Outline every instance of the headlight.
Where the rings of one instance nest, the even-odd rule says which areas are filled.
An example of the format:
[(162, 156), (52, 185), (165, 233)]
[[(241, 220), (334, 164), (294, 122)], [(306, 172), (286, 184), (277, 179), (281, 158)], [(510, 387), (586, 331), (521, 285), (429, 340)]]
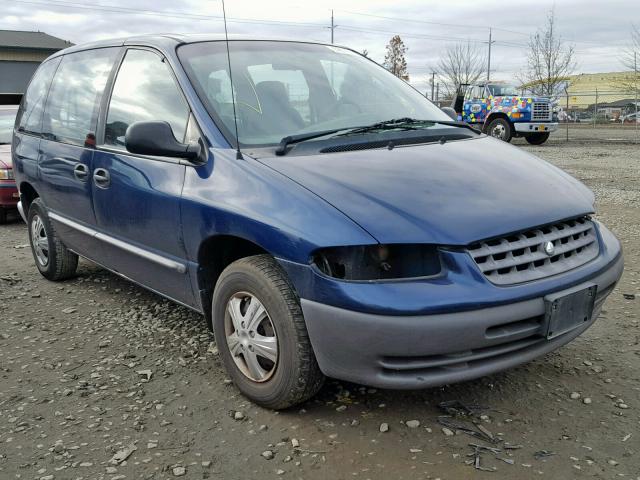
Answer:
[(13, 180), (14, 178), (13, 170), (11, 169), (0, 169), (0, 180)]
[(424, 277), (437, 275), (441, 270), (441, 264), (438, 249), (432, 245), (409, 244), (401, 245), (375, 245), (325, 248), (316, 252), (313, 256), (313, 263), (324, 274), (338, 279), (358, 281), (368, 281)]

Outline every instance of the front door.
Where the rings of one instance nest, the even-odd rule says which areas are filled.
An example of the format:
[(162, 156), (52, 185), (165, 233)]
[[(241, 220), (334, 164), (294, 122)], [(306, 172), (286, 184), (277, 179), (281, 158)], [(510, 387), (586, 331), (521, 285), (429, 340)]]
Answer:
[(180, 160), (131, 154), (125, 149), (124, 140), (127, 127), (136, 121), (167, 121), (171, 126), (175, 137), (182, 142), (185, 138), (189, 116), (189, 108), (169, 66), (159, 54), (147, 49), (131, 48), (126, 52), (114, 82), (110, 102), (106, 109), (105, 130), (94, 154), (92, 181), (94, 205), (102, 247), (105, 252), (104, 265), (141, 284), (182, 303), (193, 306), (193, 296), (186, 268), (186, 255), (183, 244), (180, 217), (180, 201), (186, 166)]
[(101, 99), (109, 75), (115, 63), (119, 48), (103, 48), (65, 55), (59, 65), (49, 91), (43, 117), (39, 164), (40, 175), (44, 180), (40, 187), (40, 194), (51, 216), (56, 222), (57, 231), (67, 247), (90, 258), (99, 257), (94, 239), (90, 232), (97, 225), (93, 209), (91, 175), (93, 154), (95, 145), (95, 133)]

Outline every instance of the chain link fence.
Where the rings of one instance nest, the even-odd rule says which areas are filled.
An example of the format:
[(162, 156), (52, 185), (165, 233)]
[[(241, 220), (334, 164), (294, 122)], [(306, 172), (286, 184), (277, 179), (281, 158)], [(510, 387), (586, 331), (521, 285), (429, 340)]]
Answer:
[(558, 142), (566, 141), (640, 143), (640, 101), (636, 92), (602, 91), (589, 91), (568, 92), (555, 98), (554, 118), (559, 124), (559, 129), (552, 133), (549, 141)]

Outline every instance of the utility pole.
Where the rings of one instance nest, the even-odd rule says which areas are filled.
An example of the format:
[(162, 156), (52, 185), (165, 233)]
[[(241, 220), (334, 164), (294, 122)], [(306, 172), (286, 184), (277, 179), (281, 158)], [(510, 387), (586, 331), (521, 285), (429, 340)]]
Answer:
[(432, 72), (431, 85), (431, 100), (434, 101), (434, 97), (435, 81), (435, 72)]
[(440, 106), (439, 105), (439, 81), (436, 86), (436, 105)]
[(334, 44), (334, 31), (337, 26), (337, 25), (334, 24), (334, 12), (332, 8), (331, 13), (331, 26), (329, 27), (331, 30), (331, 44)]
[(489, 28), (489, 33), (488, 50), (488, 54), (487, 75), (487, 82), (491, 81), (490, 80), (491, 62), (491, 51), (492, 43), (496, 43), (492, 40), (492, 30), (493, 29)]

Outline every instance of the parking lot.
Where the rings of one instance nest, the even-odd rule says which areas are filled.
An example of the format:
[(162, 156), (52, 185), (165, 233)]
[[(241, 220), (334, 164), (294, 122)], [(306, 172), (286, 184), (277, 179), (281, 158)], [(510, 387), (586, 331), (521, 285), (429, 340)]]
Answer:
[(564, 129), (554, 134), (549, 144), (533, 148), (520, 139), (514, 143), (562, 168), (583, 181), (597, 193), (598, 217), (621, 239), (625, 250), (625, 273), (594, 326), (571, 344), (528, 365), (474, 381), (431, 390), (408, 392), (381, 391), (329, 380), (318, 396), (300, 408), (278, 413), (252, 406), (225, 377), (213, 339), (201, 317), (123, 280), (83, 260), (76, 279), (58, 284), (45, 281), (34, 267), (24, 223), (19, 221), (0, 227), (0, 370), (4, 387), (0, 394), (0, 479), (103, 479), (217, 478), (374, 479), (557, 478), (640, 479), (640, 154), (633, 129), (571, 128), (572, 142), (563, 142)]

